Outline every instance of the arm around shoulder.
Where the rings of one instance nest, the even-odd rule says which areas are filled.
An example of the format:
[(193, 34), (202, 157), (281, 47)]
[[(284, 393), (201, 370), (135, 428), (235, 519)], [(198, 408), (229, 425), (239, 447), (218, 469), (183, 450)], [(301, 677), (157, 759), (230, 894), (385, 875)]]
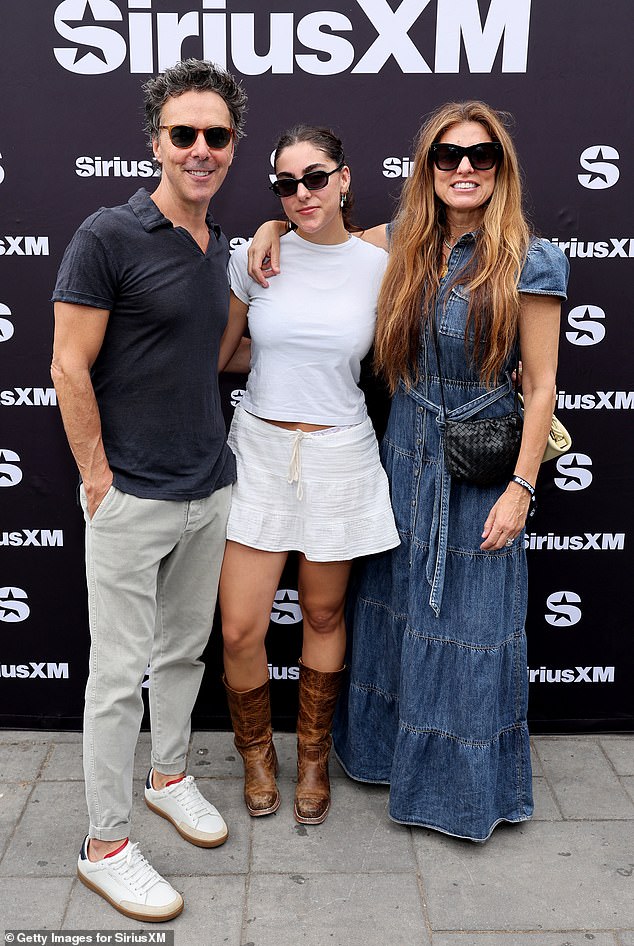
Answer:
[(268, 288), (267, 277), (270, 278), (280, 273), (280, 239), (287, 231), (287, 225), (285, 221), (271, 220), (265, 222), (258, 228), (248, 249), (248, 275), (263, 287)]
[(389, 244), (387, 234), (387, 224), (381, 224), (365, 230), (358, 234), (359, 238), (386, 251), (389, 251)]

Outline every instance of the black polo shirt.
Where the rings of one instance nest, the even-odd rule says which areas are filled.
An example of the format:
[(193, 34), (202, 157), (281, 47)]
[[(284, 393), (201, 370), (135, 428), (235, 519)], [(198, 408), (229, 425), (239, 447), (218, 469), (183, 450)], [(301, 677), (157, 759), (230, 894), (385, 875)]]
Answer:
[(208, 213), (210, 240), (205, 254), (187, 230), (175, 226), (164, 217), (145, 189), (140, 189), (122, 206), (101, 209), (82, 223), (65, 251), (52, 300), (110, 310), (103, 346), (90, 373), (100, 412), (105, 452), (114, 475), (114, 485), (122, 491), (141, 497), (168, 500), (200, 499), (235, 480), (235, 459), (226, 444), (225, 426), (220, 403), (217, 368), (219, 343), (228, 318), (229, 290), (227, 271), (229, 252), (227, 240)]

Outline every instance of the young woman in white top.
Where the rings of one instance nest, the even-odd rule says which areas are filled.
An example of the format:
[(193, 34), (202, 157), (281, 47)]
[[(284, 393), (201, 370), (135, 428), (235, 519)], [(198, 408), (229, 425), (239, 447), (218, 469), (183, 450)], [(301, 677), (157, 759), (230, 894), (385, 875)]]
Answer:
[(280, 241), (284, 273), (265, 289), (247, 275), (247, 245), (234, 251), (229, 268), (232, 289), (229, 321), (221, 347), (220, 368), (235, 350), (248, 322), (252, 343), (251, 367), (245, 396), (235, 413), (228, 441), (237, 458), (237, 482), (234, 488), (219, 595), (223, 627), (225, 680), (236, 743), (245, 767), (245, 802), (252, 817), (275, 812), (281, 802), (276, 784), (277, 760), (272, 738), (268, 665), (264, 643), (276, 590), (290, 549), (299, 552), (298, 590), (304, 628), (300, 673), (298, 733), (298, 779), (295, 800), (295, 820), (305, 824), (322, 823), (330, 806), (328, 767), (331, 722), (342, 677), (346, 642), (344, 603), (352, 559), (399, 545), (385, 474), (379, 462), (378, 447), (359, 384), (360, 363), (373, 342), (378, 292), (388, 256), (382, 250), (350, 235), (350, 174), (339, 139), (330, 130), (299, 125), (281, 137), (275, 151), (276, 193), (293, 228)]

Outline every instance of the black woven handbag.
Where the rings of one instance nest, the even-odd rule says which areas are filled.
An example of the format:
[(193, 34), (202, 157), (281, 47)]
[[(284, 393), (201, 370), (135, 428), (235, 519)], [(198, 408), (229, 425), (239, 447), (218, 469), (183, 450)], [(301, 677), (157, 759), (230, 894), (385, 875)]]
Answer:
[(510, 479), (514, 471), (520, 447), (523, 422), (517, 410), (500, 417), (460, 421), (450, 420), (445, 421), (444, 440), (444, 453), (446, 466), (452, 478), (482, 486), (488, 486)]
[[(518, 409), (518, 365), (516, 369), (514, 411), (500, 417), (462, 420), (445, 419), (443, 439), (445, 466), (453, 479), (481, 486), (490, 486), (508, 479), (512, 476), (520, 449), (523, 421)], [(446, 419), (446, 413), (440, 359), (435, 327), (432, 323), (432, 331), (436, 352), (443, 414)]]

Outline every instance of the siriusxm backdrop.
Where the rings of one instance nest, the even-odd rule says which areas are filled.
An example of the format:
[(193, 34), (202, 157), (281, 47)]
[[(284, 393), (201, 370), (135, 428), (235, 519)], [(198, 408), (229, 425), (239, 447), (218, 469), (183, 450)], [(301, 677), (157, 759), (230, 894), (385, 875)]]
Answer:
[[(49, 373), (52, 332), (51, 292), (62, 253), (78, 223), (99, 206), (123, 203), (140, 185), (152, 190), (157, 183), (142, 132), (140, 82), (183, 56), (216, 59), (241, 79), (249, 95), (248, 136), (240, 145), (229, 176), (212, 207), (234, 247), (280, 208), (267, 188), (272, 144), (279, 131), (299, 120), (332, 125), (343, 137), (356, 191), (359, 223), (370, 225), (388, 219), (411, 165), (411, 143), (425, 113), (442, 101), (477, 97), (513, 113), (526, 182), (528, 211), (537, 231), (560, 245), (572, 263), (568, 303), (563, 304), (558, 411), (574, 437), (573, 452), (541, 469), (538, 510), (526, 537), (531, 585), (528, 627), (533, 730), (634, 730), (631, 531), (632, 525), (632, 324), (626, 290), (632, 288), (633, 113), (621, 93), (632, 53), (632, 0), (310, 0), (3, 0), (1, 10), (3, 119), (0, 125), (0, 505), (0, 724), (13, 727), (80, 727), (89, 642), (83, 571), (83, 525), (75, 499), (76, 471), (65, 440)], [(268, 640), (275, 718), (280, 726), (293, 726), (301, 626), (293, 569), (288, 568), (277, 597)], [(200, 727), (224, 727), (228, 721), (220, 685), (220, 633), (216, 626), (207, 654), (207, 670), (194, 721)], [(236, 375), (223, 378), (227, 419), (241, 395), (245, 378)]]

